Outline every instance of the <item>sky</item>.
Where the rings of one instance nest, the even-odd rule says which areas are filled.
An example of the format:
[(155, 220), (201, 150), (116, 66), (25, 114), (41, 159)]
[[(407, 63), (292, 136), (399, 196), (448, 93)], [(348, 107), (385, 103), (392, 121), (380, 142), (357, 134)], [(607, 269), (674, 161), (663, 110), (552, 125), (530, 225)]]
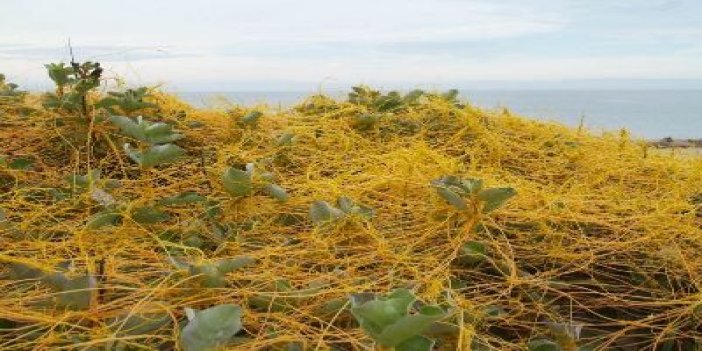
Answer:
[(70, 38), (77, 60), (99, 60), (107, 70), (107, 77), (120, 77), (134, 85), (160, 84), (177, 91), (277, 91), (339, 87), (361, 83), (390, 88), (433, 88), (456, 87), (487, 88), (702, 88), (702, 0), (451, 0), (257, 0), (253, 1), (195, 0), (126, 0), (112, 1), (0, 0), (0, 70), (11, 80), (31, 89), (45, 88), (49, 83), (42, 64), (70, 60), (66, 42)]

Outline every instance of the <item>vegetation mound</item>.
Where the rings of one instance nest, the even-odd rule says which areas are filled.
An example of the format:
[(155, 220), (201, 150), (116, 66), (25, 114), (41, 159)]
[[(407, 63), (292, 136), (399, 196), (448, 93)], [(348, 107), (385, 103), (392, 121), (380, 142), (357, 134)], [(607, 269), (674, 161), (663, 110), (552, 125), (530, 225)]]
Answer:
[(657, 350), (698, 350), (702, 345), (702, 293), (702, 162), (649, 153), (647, 144), (621, 133), (592, 136), (586, 131), (524, 119), (504, 111), (483, 110), (457, 100), (456, 93), (386, 93), (357, 86), (345, 102), (316, 95), (285, 111), (234, 106), (226, 110), (196, 109), (167, 94), (147, 88), (99, 91), (102, 70), (98, 64), (46, 65), (57, 91), (41, 95), (29, 94), (4, 81), (0, 82), (0, 260), (0, 349), (7, 350), (213, 350), (219, 348), (250, 350)]

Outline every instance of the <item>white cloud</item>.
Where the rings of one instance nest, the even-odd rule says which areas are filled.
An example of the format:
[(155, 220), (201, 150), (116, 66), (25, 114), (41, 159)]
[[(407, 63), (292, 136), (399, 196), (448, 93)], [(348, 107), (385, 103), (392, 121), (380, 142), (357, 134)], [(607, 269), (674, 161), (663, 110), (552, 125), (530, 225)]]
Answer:
[[(328, 79), (352, 84), (362, 81), (379, 84), (422, 83), (474, 80), (547, 80), (605, 78), (702, 78), (702, 71), (698, 63), (702, 55), (698, 39), (702, 24), (693, 24), (694, 11), (679, 4), (658, 0), (654, 3), (631, 0), (616, 6), (604, 1), (583, 2), (572, 0), (491, 1), (487, 0), (390, 0), (322, 1), (262, 0), (258, 1), (188, 0), (129, 0), (102, 2), (75, 0), (67, 11), (65, 3), (48, 0), (3, 0), (0, 4), (0, 32), (14, 34), (0, 37), (0, 69), (19, 82), (34, 87), (45, 81), (42, 63), (69, 58), (64, 46), (70, 36), (80, 59), (99, 59), (114, 72), (137, 84), (163, 82), (184, 88), (229, 85), (234, 89), (246, 89), (244, 82), (295, 81), (313, 83)], [(659, 23), (660, 11), (682, 11), (681, 24)], [(623, 44), (619, 52), (586, 52), (588, 44), (605, 42), (611, 47)], [(405, 43), (411, 45), (413, 50), (383, 50), (391, 46)], [(433, 50), (431, 44), (444, 44), (441, 50)], [(662, 44), (674, 43), (680, 47), (664, 48)], [(451, 43), (463, 45), (459, 50), (452, 50)], [(559, 47), (571, 48), (558, 56)], [(657, 24), (648, 27), (646, 21)], [(491, 51), (486, 46), (500, 49)]]

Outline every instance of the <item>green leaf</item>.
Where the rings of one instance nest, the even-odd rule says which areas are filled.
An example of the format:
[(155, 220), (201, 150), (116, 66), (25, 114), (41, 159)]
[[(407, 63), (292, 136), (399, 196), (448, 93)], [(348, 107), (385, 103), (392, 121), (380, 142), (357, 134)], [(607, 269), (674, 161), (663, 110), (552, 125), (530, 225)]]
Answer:
[(295, 134), (293, 133), (285, 133), (281, 135), (280, 135), (277, 140), (276, 142), (276, 146), (287, 146), (292, 145)]
[(386, 346), (395, 346), (400, 344), (416, 335), (423, 333), (432, 323), (440, 320), (447, 315), (439, 307), (426, 306), (418, 314), (408, 315), (405, 316), (383, 329), (381, 334), (376, 339), (377, 342)]
[(170, 219), (170, 215), (152, 206), (146, 206), (133, 209), (130, 216), (135, 222), (142, 224), (153, 224), (166, 221)]
[(342, 310), (346, 308), (349, 304), (349, 300), (346, 298), (337, 298), (324, 302), (324, 304), (317, 309), (315, 311), (314, 315), (320, 317), (330, 317), (338, 314)]
[(528, 351), (561, 351), (561, 348), (554, 342), (550, 340), (544, 339), (537, 339), (529, 342), (528, 347)]
[(10, 278), (14, 280), (35, 280), (43, 278), (43, 277), (46, 272), (42, 269), (38, 267), (31, 265), (23, 263), (17, 262), (13, 262), (8, 265)]
[(158, 203), (164, 206), (175, 206), (201, 202), (206, 202), (207, 198), (195, 192), (184, 192), (179, 194), (159, 200)]
[(445, 187), (437, 187), (436, 189), (438, 194), (446, 201), (457, 209), (463, 211), (467, 210), (468, 208), (467, 204), (464, 199), (453, 191)]
[(28, 158), (16, 158), (9, 162), (8, 166), (10, 169), (17, 170), (21, 170), (25, 171), (30, 170), (34, 167), (34, 161)]
[(248, 113), (244, 116), (239, 119), (240, 124), (251, 125), (255, 125), (263, 115), (263, 113), (255, 110)]
[(289, 200), (289, 196), (286, 191), (286, 190), (276, 184), (274, 184), (270, 183), (270, 184), (265, 185), (263, 189), (265, 193), (281, 202), (285, 202)]
[(349, 214), (358, 215), (368, 220), (375, 216), (375, 212), (373, 208), (370, 207), (363, 204), (357, 203), (345, 196), (342, 196), (337, 199), (337, 203), (339, 207), (344, 213)]
[(118, 126), (125, 135), (141, 141), (146, 141), (147, 137), (141, 119), (136, 122), (132, 119), (128, 117), (124, 116), (111, 116), (109, 119), (112, 123)]
[(164, 312), (158, 313), (153, 312), (151, 313), (130, 314), (116, 318), (110, 326), (110, 329), (114, 331), (117, 335), (122, 336), (147, 335), (171, 323), (170, 315)]
[(396, 322), (408, 314), (409, 306), (416, 300), (415, 296), (405, 289), (397, 289), (386, 298), (382, 299), (369, 301), (359, 305), (352, 298), (352, 305), (351, 312), (359, 322), (362, 328), (377, 341), (384, 329)]
[(125, 135), (151, 144), (161, 144), (170, 143), (182, 139), (184, 136), (180, 134), (173, 132), (172, 127), (170, 124), (159, 122), (154, 123), (145, 120), (141, 117), (138, 117), (136, 121), (128, 117), (122, 116), (111, 116), (110, 121), (119, 127)]
[(242, 325), (241, 321), (242, 311), (239, 306), (230, 304), (216, 306), (202, 311), (194, 311), (187, 308), (189, 322), (181, 332), (180, 339), (181, 345), (184, 351), (212, 351), (227, 344), (236, 333), (241, 329)]
[(226, 280), (223, 272), (221, 272), (215, 264), (204, 264), (200, 265), (191, 265), (189, 268), (189, 274), (192, 276), (198, 276), (201, 285), (206, 288), (220, 288), (226, 286)]
[(444, 99), (451, 102), (455, 102), (459, 94), (459, 91), (456, 89), (451, 89), (441, 95)]
[(320, 224), (337, 220), (344, 217), (344, 212), (332, 206), (326, 202), (317, 200), (313, 202), (310, 209), (310, 217), (313, 223)]
[(363, 114), (355, 117), (353, 125), (356, 128), (360, 130), (368, 130), (373, 128), (380, 120), (380, 116), (376, 115), (367, 114)]
[(481, 191), (483, 187), (483, 180), (479, 179), (471, 178), (467, 178), (469, 179), (463, 179), (455, 186), (459, 186), (469, 194), (475, 194)]
[(484, 244), (480, 242), (476, 241), (469, 241), (462, 246), (459, 252), (458, 260), (461, 264), (470, 265), (476, 265), (482, 262), (486, 259), (486, 248)]
[(156, 145), (143, 152), (137, 151), (130, 148), (129, 144), (125, 144), (124, 149), (130, 159), (137, 163), (143, 168), (149, 168), (161, 164), (174, 162), (186, 152), (183, 149), (173, 144)]
[(75, 80), (69, 77), (75, 73), (72, 67), (66, 65), (66, 64), (62, 62), (57, 64), (55, 63), (46, 64), (44, 65), (47, 70), (48, 75), (57, 86), (65, 86)]
[(122, 218), (122, 214), (118, 212), (114, 211), (103, 211), (95, 214), (89, 218), (86, 224), (86, 229), (97, 229), (106, 226), (110, 226), (118, 224)]
[(250, 170), (245, 171), (234, 168), (228, 168), (224, 173), (222, 177), (223, 186), (228, 193), (237, 197), (246, 196), (253, 192), (252, 170), (249, 166)]
[(73, 278), (69, 278), (60, 273), (54, 272), (51, 277), (45, 280), (57, 291), (57, 303), (65, 307), (75, 309), (84, 309), (89, 308), (93, 299), (97, 292), (97, 281), (95, 277), (91, 275), (86, 275)]
[(403, 98), (404, 103), (414, 103), (426, 93), (424, 91), (419, 89), (415, 89), (406, 94)]
[(419, 335), (416, 335), (395, 346), (394, 349), (396, 351), (431, 351), (435, 343), (434, 341), (423, 336)]
[(235, 270), (242, 268), (255, 262), (255, 259), (248, 256), (240, 256), (228, 259), (224, 259), (214, 263), (208, 263), (196, 265), (174, 261), (180, 269), (181, 268), (186, 266), (191, 276), (199, 276), (199, 279), (202, 286), (208, 288), (220, 288), (226, 286), (226, 282), (225, 275)]
[(218, 270), (224, 273), (228, 273), (252, 264), (256, 262), (256, 260), (249, 256), (241, 256), (232, 258), (220, 260), (217, 265)]
[(508, 187), (503, 188), (492, 188), (483, 190), (478, 193), (478, 198), (483, 201), (484, 201), (483, 212), (486, 213), (490, 212), (500, 207), (509, 199), (517, 194), (515, 189)]
[(143, 101), (148, 95), (148, 88), (144, 87), (141, 87), (137, 89), (128, 89), (124, 92), (108, 92), (109, 96), (96, 103), (96, 107), (106, 108), (111, 111), (113, 111), (115, 106), (119, 107), (122, 112), (129, 114), (141, 109), (159, 107), (155, 104)]
[(99, 169), (92, 169), (89, 173), (85, 175), (71, 174), (66, 176), (65, 179), (72, 187), (84, 188), (88, 188), (92, 184), (100, 179), (101, 173)]

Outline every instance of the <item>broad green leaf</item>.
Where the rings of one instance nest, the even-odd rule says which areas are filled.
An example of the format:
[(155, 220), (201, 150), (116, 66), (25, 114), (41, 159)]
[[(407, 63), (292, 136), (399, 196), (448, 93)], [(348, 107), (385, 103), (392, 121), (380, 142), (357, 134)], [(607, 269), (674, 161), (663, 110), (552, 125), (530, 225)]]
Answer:
[(355, 203), (349, 198), (345, 196), (342, 196), (338, 198), (337, 203), (339, 205), (339, 209), (346, 213), (352, 213), (354, 209), (355, 205)]
[(432, 340), (420, 335), (416, 335), (409, 338), (403, 342), (395, 346), (394, 349), (396, 351), (431, 351), (435, 343), (434, 340)]
[(475, 265), (482, 262), (486, 259), (486, 248), (484, 244), (480, 242), (476, 241), (469, 241), (462, 246), (459, 252), (458, 260), (461, 264), (470, 265)]
[(191, 235), (189, 236), (183, 240), (183, 244), (187, 246), (201, 248), (205, 243), (205, 241), (198, 235)]
[(75, 73), (72, 67), (66, 65), (66, 64), (62, 62), (60, 63), (52, 63), (44, 65), (47, 70), (48, 75), (57, 86), (64, 86), (72, 82), (73, 82), (74, 78), (69, 77)]
[(169, 314), (162, 312), (152, 312), (150, 313), (141, 313), (122, 316), (116, 318), (110, 326), (110, 329), (120, 336), (131, 335), (147, 335), (171, 323), (172, 321)]
[(86, 224), (86, 229), (97, 229), (106, 226), (117, 225), (122, 218), (122, 214), (118, 212), (112, 211), (106, 211), (104, 212), (100, 212), (95, 214), (89, 218)]
[(446, 201), (457, 209), (463, 211), (468, 209), (467, 204), (464, 199), (453, 191), (445, 187), (437, 187), (436, 189), (438, 194)]
[(55, 272), (46, 280), (57, 292), (56, 296), (58, 304), (71, 309), (84, 309), (89, 308), (93, 299), (97, 292), (97, 280), (91, 275), (86, 275), (73, 278), (69, 278), (61, 273)]
[(345, 196), (342, 196), (337, 199), (337, 203), (342, 211), (347, 214), (353, 214), (358, 215), (368, 220), (375, 216), (375, 210), (370, 207), (363, 204), (357, 203)]
[(157, 202), (161, 205), (168, 206), (173, 206), (189, 204), (194, 203), (203, 202), (207, 200), (207, 198), (195, 192), (185, 192), (176, 195), (161, 199)]
[(115, 106), (119, 107), (122, 112), (129, 114), (141, 109), (157, 107), (155, 104), (143, 101), (148, 95), (148, 88), (144, 87), (141, 87), (137, 89), (128, 89), (124, 92), (108, 92), (109, 96), (96, 103), (96, 107), (106, 108), (113, 113)]
[(125, 135), (141, 141), (147, 141), (147, 137), (141, 119), (135, 122), (134, 120), (128, 117), (124, 116), (111, 116), (109, 119), (112, 123), (118, 126)]
[(133, 209), (130, 216), (135, 222), (142, 224), (153, 224), (166, 221), (170, 219), (170, 215), (152, 206), (146, 206)]
[(502, 206), (507, 200), (516, 195), (516, 190), (510, 187), (504, 188), (492, 188), (483, 190), (478, 193), (478, 198), (483, 201), (484, 201), (483, 212), (486, 213), (490, 212)]
[(241, 329), (242, 325), (241, 321), (242, 311), (239, 306), (231, 304), (220, 305), (201, 311), (186, 310), (189, 321), (181, 332), (180, 339), (181, 346), (184, 351), (213, 351), (227, 344), (237, 332)]
[(89, 173), (85, 175), (71, 174), (66, 176), (65, 179), (71, 186), (75, 187), (84, 188), (88, 188), (92, 184), (100, 180), (101, 173), (99, 169), (92, 169)]
[(471, 178), (467, 178), (469, 179), (463, 179), (456, 185), (460, 187), (463, 189), (469, 194), (475, 194), (481, 191), (483, 187), (483, 180), (479, 179)]
[(226, 286), (226, 282), (225, 275), (235, 270), (242, 268), (255, 262), (255, 259), (248, 256), (241, 256), (228, 259), (223, 259), (215, 263), (208, 263), (197, 265), (191, 265), (183, 262), (180, 266), (185, 265), (188, 269), (191, 276), (200, 276), (200, 281), (202, 286), (208, 288), (220, 288)]
[(226, 191), (237, 197), (246, 196), (253, 192), (253, 188), (252, 173), (248, 171), (244, 171), (236, 168), (228, 168), (222, 176), (223, 185)]
[(171, 124), (164, 123), (158, 122), (160, 123), (147, 124), (145, 128), (146, 142), (153, 144), (161, 144), (170, 143), (184, 138), (184, 136), (180, 134), (173, 132)]
[(376, 341), (381, 344), (387, 346), (396, 346), (409, 339), (424, 332), (432, 323), (440, 320), (447, 315), (439, 307), (426, 306), (417, 314), (407, 315), (384, 328), (379, 336), (377, 336)]
[(271, 291), (257, 294), (249, 299), (248, 302), (251, 306), (262, 311), (283, 312), (290, 312), (301, 299), (309, 297), (315, 291), (298, 290), (296, 291), (289, 281), (285, 279), (277, 279), (268, 290)]
[(202, 286), (208, 288), (220, 288), (226, 286), (226, 280), (224, 276), (224, 273), (220, 271), (216, 265), (211, 263), (209, 264), (195, 265), (191, 265), (189, 270), (190, 276), (198, 276), (199, 279)]
[(209, 200), (205, 201), (205, 206), (204, 217), (212, 219), (218, 216), (222, 213), (221, 203), (219, 201), (215, 200)]
[(346, 298), (337, 298), (324, 302), (324, 304), (317, 309), (315, 311), (314, 315), (321, 317), (325, 317), (337, 315), (341, 311), (345, 309), (349, 304), (349, 300)]
[(360, 130), (368, 130), (372, 128), (375, 124), (379, 122), (380, 118), (378, 115), (364, 114), (355, 117), (354, 122), (354, 127)]
[(529, 342), (528, 347), (528, 351), (561, 351), (561, 348), (554, 342), (550, 340), (544, 339), (537, 339)]
[(281, 135), (277, 138), (276, 145), (278, 146), (287, 146), (292, 145), (295, 134), (293, 133), (285, 133)]
[(271, 184), (266, 184), (263, 189), (265, 193), (272, 197), (281, 202), (285, 202), (289, 200), (289, 196), (285, 190), (281, 187), (276, 184), (275, 184), (269, 183)]
[(355, 305), (351, 308), (351, 312), (359, 322), (362, 328), (368, 332), (374, 339), (380, 337), (384, 329), (396, 322), (407, 315), (409, 307), (416, 299), (410, 292), (405, 289), (397, 289), (386, 298), (370, 301), (359, 305)]
[(147, 168), (166, 163), (174, 162), (186, 152), (183, 149), (173, 144), (156, 145), (151, 147), (148, 150), (141, 152), (130, 148), (129, 144), (125, 144), (124, 148), (129, 158), (136, 162), (143, 168)]
[(136, 121), (128, 117), (122, 116), (111, 116), (110, 121), (119, 127), (125, 135), (150, 144), (161, 144), (170, 143), (182, 139), (184, 136), (173, 131), (171, 125), (166, 123), (158, 122), (155, 123), (144, 120), (142, 117), (138, 117)]
[(451, 89), (446, 92), (442, 94), (442, 97), (447, 100), (453, 102), (455, 102), (459, 94), (459, 91), (456, 89)]
[(21, 170), (25, 171), (30, 170), (34, 167), (34, 161), (28, 158), (16, 158), (9, 162), (8, 166), (10, 169), (17, 170)]
[(239, 119), (240, 124), (251, 125), (255, 125), (263, 115), (263, 113), (259, 111), (251, 111), (244, 116)]
[(17, 262), (13, 262), (8, 265), (9, 273), (11, 279), (16, 280), (35, 280), (40, 279), (44, 277), (45, 271), (38, 267), (31, 265), (23, 263)]
[(424, 91), (419, 89), (415, 89), (406, 94), (403, 98), (404, 103), (414, 103), (426, 93)]
[(330, 205), (324, 201), (314, 201), (311, 206), (310, 211), (310, 217), (313, 223), (318, 224), (334, 221), (344, 217), (344, 212)]
[(241, 256), (232, 258), (220, 260), (218, 263), (218, 270), (224, 273), (228, 273), (252, 264), (256, 262), (256, 260), (249, 256)]

